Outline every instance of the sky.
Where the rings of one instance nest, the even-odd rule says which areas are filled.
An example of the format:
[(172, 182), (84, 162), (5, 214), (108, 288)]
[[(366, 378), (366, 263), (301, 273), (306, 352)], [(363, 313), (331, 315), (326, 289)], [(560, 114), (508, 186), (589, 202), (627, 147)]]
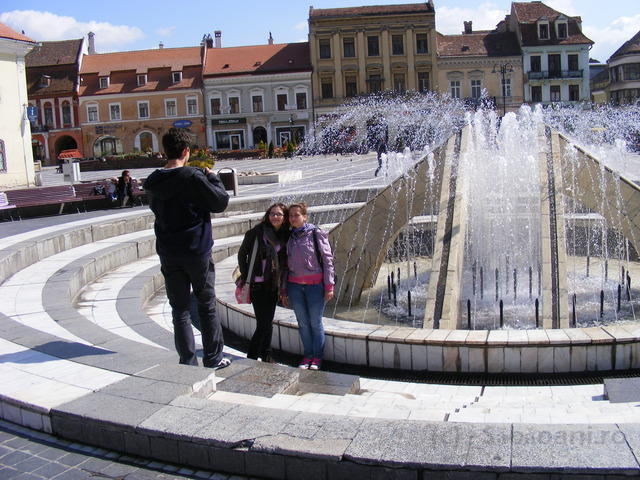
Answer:
[[(283, 43), (307, 41), (309, 7), (322, 8), (409, 3), (413, 0), (207, 0), (185, 0), (181, 2), (114, 0), (107, 2), (93, 2), (85, 0), (0, 0), (0, 21), (38, 41), (80, 38), (90, 31), (95, 33), (96, 50), (100, 53), (157, 48), (161, 41), (166, 48), (199, 45), (204, 34), (222, 30), (222, 47), (265, 44), (271, 32), (276, 43)], [(546, 4), (567, 15), (581, 15), (583, 22), (583, 32), (595, 43), (590, 56), (604, 63), (616, 49), (640, 30), (640, 1), (633, 0), (544, 0)], [(510, 10), (510, 0), (434, 0), (437, 30), (444, 34), (461, 33), (464, 20), (473, 20), (473, 29), (492, 29)]]

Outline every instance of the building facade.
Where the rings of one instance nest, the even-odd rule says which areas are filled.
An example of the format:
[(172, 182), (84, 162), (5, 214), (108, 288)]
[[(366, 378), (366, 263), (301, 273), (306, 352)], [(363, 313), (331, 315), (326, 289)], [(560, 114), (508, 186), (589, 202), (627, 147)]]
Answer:
[(640, 98), (640, 31), (626, 42), (608, 59), (609, 75), (610, 82), (609, 91), (611, 101), (615, 104), (625, 104), (636, 103)]
[(79, 69), (84, 51), (84, 39), (49, 42), (42, 42), (26, 55), (26, 64), (29, 105), (34, 108), (35, 114), (31, 119), (33, 158), (49, 165), (56, 163), (58, 154), (65, 149), (77, 149), (83, 154), (82, 135), (78, 113)]
[(205, 42), (206, 53), (203, 76), (206, 117), (207, 144), (215, 150), (235, 150), (255, 147), (262, 142), (281, 146), (292, 140), (296, 145), (306, 136), (312, 120), (311, 89), (311, 71), (308, 43), (272, 44), (270, 38), (270, 44), (242, 47), (214, 48), (211, 42)]
[(435, 10), (431, 1), (412, 4), (323, 9), (309, 8), (309, 49), (313, 69), (312, 78), (313, 101), (316, 118), (332, 112), (350, 98), (358, 95), (387, 91), (403, 92), (407, 90), (427, 91), (433, 89), (436, 52)]
[(85, 55), (82, 62), (81, 72), (79, 115), (82, 131), (85, 155), (95, 157), (134, 152), (148, 153), (161, 152), (161, 138), (164, 132), (173, 126), (190, 129), (195, 145), (202, 146), (206, 145), (203, 111), (202, 86), (202, 47), (186, 47)]
[(516, 34), (522, 51), (522, 63), (524, 71), (524, 101), (530, 103), (573, 103), (590, 100), (589, 73), (589, 51), (593, 42), (582, 33), (581, 17), (570, 17), (549, 7), (540, 1), (532, 2), (512, 2), (510, 13), (499, 27)]
[(523, 78), (521, 51), (516, 36), (513, 32), (486, 31), (472, 31), (472, 21), (464, 22), (464, 32), (459, 35), (444, 35), (438, 34), (437, 77), (438, 90), (443, 93), (449, 93), (451, 97), (463, 99), (471, 105), (477, 104), (484, 94), (502, 112), (518, 109), (522, 102)]
[(28, 101), (26, 79), (25, 56), (36, 46), (36, 42), (24, 35), (16, 32), (0, 22), (0, 100), (0, 188), (27, 186), (33, 185), (35, 181), (33, 158), (31, 144), (31, 132), (27, 112)]

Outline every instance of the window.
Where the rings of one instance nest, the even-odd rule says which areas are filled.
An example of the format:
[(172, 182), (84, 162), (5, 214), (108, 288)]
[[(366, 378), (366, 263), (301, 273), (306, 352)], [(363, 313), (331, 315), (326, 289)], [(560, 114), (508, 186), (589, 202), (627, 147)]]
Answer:
[(234, 97), (229, 97), (228, 101), (229, 103), (229, 113), (231, 114), (235, 114), (240, 113), (239, 101), (239, 97), (232, 96)]
[(256, 113), (261, 112), (263, 112), (263, 96), (261, 95), (252, 95), (252, 111)]
[(394, 73), (393, 78), (393, 87), (395, 92), (402, 93), (406, 91), (405, 77), (404, 73)]
[(147, 82), (147, 74), (141, 74), (137, 75), (137, 84), (138, 86), (142, 86), (146, 84)]
[(0, 139), (0, 171), (2, 172), (6, 172), (7, 170), (7, 165), (6, 158), (4, 141)]
[(166, 99), (165, 102), (165, 113), (167, 117), (177, 116), (177, 103), (176, 99)]
[(460, 98), (460, 81), (458, 80), (451, 80), (450, 83), (450, 93), (452, 98)]
[(302, 110), (307, 109), (307, 96), (306, 92), (297, 92), (296, 95), (296, 107), (298, 110)]
[(573, 72), (575, 72), (579, 70), (579, 56), (576, 54), (569, 54), (568, 57), (568, 69)]
[(198, 113), (198, 105), (197, 98), (195, 97), (187, 97), (186, 100), (187, 111), (187, 115), (197, 115)]
[(277, 111), (282, 111), (286, 110), (287, 100), (287, 94), (285, 93), (283, 94), (277, 94), (276, 97)]
[(54, 120), (53, 109), (51, 103), (48, 102), (44, 104), (44, 124), (49, 127), (53, 128), (54, 126)]
[(367, 36), (368, 57), (369, 56), (379, 56), (379, 40), (378, 36), (373, 35), (375, 36)]
[(542, 102), (542, 87), (540, 86), (532, 86), (531, 89), (531, 101), (534, 102)]
[(427, 36), (426, 32), (421, 34), (416, 34), (416, 53), (419, 54), (427, 54), (428, 52), (428, 43)]
[(505, 97), (511, 97), (512, 94), (511, 89), (511, 79), (509, 78), (505, 78), (501, 80), (502, 88), (502, 96)]
[(210, 99), (211, 113), (213, 115), (217, 115), (221, 114), (221, 99), (219, 98), (212, 98)]
[(149, 118), (149, 102), (147, 101), (138, 101), (137, 106), (138, 104), (138, 114), (139, 118)]
[(570, 84), (569, 87), (569, 101), (580, 101), (580, 89), (579, 85), (575, 84)]
[(629, 64), (625, 64), (621, 66), (622, 70), (622, 79), (626, 81), (636, 80), (640, 80), (640, 63), (631, 63)]
[(62, 116), (63, 125), (66, 126), (71, 126), (72, 122), (71, 111), (71, 105), (69, 101), (64, 101), (61, 106)]
[(348, 37), (343, 39), (343, 43), (344, 57), (350, 58), (355, 57), (355, 45), (354, 38), (350, 37)]
[(40, 79), (39, 86), (41, 88), (45, 88), (50, 86), (50, 82), (51, 78), (49, 75), (42, 75)]
[(88, 122), (97, 122), (99, 121), (98, 110), (98, 106), (94, 104), (87, 106), (87, 114)]
[(549, 24), (547, 23), (540, 23), (538, 26), (539, 39), (541, 40), (545, 40), (549, 39)]
[(477, 79), (472, 79), (471, 82), (471, 97), (475, 99), (477, 99), (481, 97), (482, 89), (482, 84), (481, 80)]
[(353, 97), (357, 95), (358, 94), (357, 85), (357, 79), (355, 75), (349, 75), (345, 77), (345, 89), (346, 97)]
[(111, 121), (116, 121), (121, 120), (121, 107), (119, 103), (115, 103), (117, 104), (109, 104), (110, 118)]
[(153, 152), (153, 135), (149, 132), (141, 132), (138, 136), (139, 150), (143, 152)]
[(559, 22), (561, 23), (557, 23), (557, 35), (559, 39), (566, 39), (568, 36), (568, 26), (566, 22)]
[(323, 59), (327, 59), (331, 58), (331, 52), (330, 39), (319, 39), (319, 50), (320, 58)]
[(560, 102), (561, 100), (561, 90), (559, 85), (552, 85), (550, 88), (550, 101), (555, 102)]
[(174, 71), (176, 72), (172, 72), (172, 81), (174, 84), (182, 81), (182, 72), (180, 71)]
[(537, 55), (534, 55), (530, 57), (530, 71), (535, 72), (541, 72), (541, 56)]
[(382, 89), (382, 80), (381, 75), (377, 74), (370, 74), (367, 81), (369, 85), (369, 93), (373, 93), (380, 92)]
[(418, 72), (418, 91), (423, 92), (425, 92), (429, 90), (429, 73), (427, 72)]
[(100, 89), (104, 89), (108, 88), (109, 84), (109, 77), (105, 77), (100, 77), (99, 80), (99, 87)]
[(549, 70), (549, 74), (550, 78), (561, 78), (561, 56), (558, 54), (549, 54), (548, 57)]
[(395, 55), (403, 55), (404, 53), (404, 42), (403, 35), (392, 35), (392, 54)]
[(333, 90), (332, 79), (328, 78), (324, 78), (322, 79), (321, 80), (321, 95), (323, 99), (326, 99), (333, 98)]

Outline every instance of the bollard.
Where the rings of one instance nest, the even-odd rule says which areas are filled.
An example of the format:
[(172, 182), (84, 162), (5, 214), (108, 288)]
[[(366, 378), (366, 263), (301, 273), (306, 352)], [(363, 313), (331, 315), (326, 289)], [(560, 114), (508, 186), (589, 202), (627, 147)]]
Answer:
[(605, 259), (604, 268), (604, 278), (606, 282), (608, 279), (608, 260)]
[(474, 298), (476, 294), (476, 262), (474, 261), (472, 265), (472, 291)]
[(624, 284), (625, 282), (625, 267), (623, 266), (621, 266), (621, 283)]
[(497, 267), (495, 270), (495, 301), (498, 301), (498, 290), (499, 276), (499, 272)]
[(537, 297), (535, 300), (535, 314), (536, 328), (539, 328), (539, 301)]
[(393, 300), (394, 306), (397, 306), (397, 289), (395, 283), (392, 288), (393, 294)]
[(590, 256), (588, 253), (586, 260), (586, 276), (588, 279), (590, 272)]
[(505, 279), (505, 294), (508, 294), (509, 292), (509, 271), (510, 273), (509, 264), (509, 258), (507, 255), (506, 260)]
[(483, 276), (483, 267), (480, 267), (480, 294), (482, 300), (483, 298), (484, 285)]
[(600, 315), (601, 319), (603, 317), (604, 309), (604, 292), (602, 289), (600, 292)]
[(467, 301), (467, 310), (468, 326), (468, 330), (471, 330), (471, 302), (469, 298)]
[(400, 285), (400, 268), (398, 268), (397, 271), (397, 284), (399, 288)]
[(631, 278), (627, 270), (627, 276), (626, 274), (627, 280), (626, 292), (627, 294), (627, 300), (630, 301), (631, 299), (630, 291), (631, 283)]
[(395, 276), (393, 269), (390, 274), (391, 276), (391, 282), (392, 286), (395, 285), (395, 278), (394, 274)]
[(503, 306), (503, 300), (500, 300), (499, 306), (500, 314), (500, 327), (502, 328), (504, 327), (504, 323)]
[(417, 280), (417, 263), (415, 260), (413, 263), (414, 272), (414, 276)]
[(541, 278), (542, 274), (541, 271), (541, 267), (542, 266), (538, 265), (538, 297), (540, 297), (541, 293)]
[(514, 301), (516, 301), (517, 297), (517, 269), (515, 269), (513, 270), (514, 294)]
[(622, 289), (621, 284), (618, 284), (617, 291), (617, 311), (619, 312), (621, 308), (621, 291)]
[(409, 291), (407, 292), (408, 302), (408, 315), (411, 316), (412, 314), (411, 296), (411, 291)]
[(572, 297), (572, 325), (575, 329), (576, 325), (576, 294), (574, 293)]
[(388, 294), (388, 298), (390, 301), (391, 297), (391, 292), (392, 286), (391, 288), (392, 282), (391, 284), (391, 279), (390, 275), (387, 275), (387, 280)]
[(531, 300), (532, 296), (532, 268), (530, 265), (529, 270), (529, 297)]

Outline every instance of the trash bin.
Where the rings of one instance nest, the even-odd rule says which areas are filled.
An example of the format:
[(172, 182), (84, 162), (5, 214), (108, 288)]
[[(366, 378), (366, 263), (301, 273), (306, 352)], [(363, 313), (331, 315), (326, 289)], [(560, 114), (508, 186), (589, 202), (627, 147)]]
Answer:
[(35, 175), (34, 182), (36, 186), (43, 186), (43, 181), (42, 172), (39, 171), (35, 173)]
[(226, 190), (233, 190), (235, 196), (237, 196), (238, 184), (237, 171), (233, 168), (226, 167), (218, 170), (217, 173), (221, 180)]
[(77, 162), (66, 162), (62, 165), (63, 175), (63, 179), (65, 182), (76, 183), (80, 182), (81, 178), (80, 171), (80, 164)]

